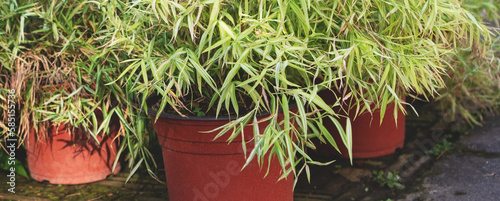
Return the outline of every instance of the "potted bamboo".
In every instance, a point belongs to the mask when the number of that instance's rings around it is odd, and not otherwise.
[[[312,146],[311,138],[318,136],[333,139],[326,129],[319,128],[322,117],[338,115],[316,93],[330,86],[338,79],[329,61],[321,56],[322,51],[316,47],[309,47],[301,31],[284,29],[292,18],[301,17],[301,11],[291,7],[279,8],[280,4],[262,1],[262,5],[241,1],[219,1],[207,2],[197,1],[178,3],[173,2],[145,2],[116,4],[109,22],[120,35],[110,33],[107,48],[129,59],[122,59],[121,75],[115,81],[125,80],[134,86],[127,92],[142,100],[144,110],[149,110],[162,146],[170,200],[246,200],[292,200],[295,176],[301,172],[308,172],[307,165],[319,163],[311,160],[305,151],[307,146]],[[350,145],[350,135],[339,125],[343,137],[343,143]],[[328,74],[330,78],[318,83],[314,81],[316,74]],[[298,7],[295,1],[286,1],[284,5],[290,3]],[[243,184],[249,188],[254,190],[250,191],[242,189]],[[152,100],[151,96],[158,96],[157,101]],[[307,27],[296,27],[306,31]]]
[[[434,3],[427,1],[390,2],[378,1],[364,2],[346,1],[343,7],[334,2],[327,2],[329,9],[323,9],[323,16],[331,16],[330,23],[341,22],[341,25],[322,31],[323,26],[311,26],[318,28],[320,32],[338,41],[332,48],[337,56],[337,65],[344,69],[340,72],[347,77],[328,92],[321,92],[332,99],[342,101],[337,111],[350,117],[353,133],[352,154],[348,154],[346,149],[341,149],[343,157],[366,158],[387,155],[402,147],[404,142],[404,126],[405,105],[411,107],[405,101],[406,95],[411,99],[417,98],[429,101],[449,85],[443,80],[457,67],[448,61],[462,50],[471,49],[480,61],[486,62],[485,52],[491,43],[491,29],[478,21],[474,16],[457,1],[442,1]],[[327,124],[330,130],[336,130],[335,124]]]
[[[167,1],[141,2],[115,1],[103,3],[107,10],[107,26],[114,30],[101,39],[108,41],[102,50],[119,56],[119,74],[113,83],[121,82],[126,85],[124,96],[133,96],[139,105],[134,109],[147,111],[151,115],[162,146],[170,200],[234,200],[237,194],[239,200],[263,200],[262,195],[270,195],[269,200],[291,200],[292,186],[289,182],[302,172],[308,173],[308,165],[318,163],[309,157],[305,147],[316,148],[311,139],[317,138],[338,150],[340,145],[345,146],[348,156],[352,156],[353,139],[350,120],[366,112],[373,113],[379,108],[380,123],[388,110],[390,116],[403,116],[399,111],[405,111],[405,96],[429,98],[445,86],[442,78],[449,67],[443,58],[455,54],[457,49],[490,42],[490,32],[454,0],[433,3],[429,1],[396,2],[378,1],[301,1],[287,0],[271,2],[229,1]],[[340,91],[339,95],[328,101],[318,94],[324,90]],[[243,194],[242,183],[260,192]],[[272,180],[280,179],[278,187],[266,185],[276,183],[262,180],[263,175]],[[253,187],[252,182],[265,184],[260,187]],[[346,118],[345,126],[340,123],[339,118]],[[325,126],[325,122],[331,122],[332,127]],[[202,122],[202,116],[211,116]],[[205,154],[212,158],[201,159]]]
[[[29,169],[32,178],[38,181],[46,180],[56,184],[74,184],[91,182],[101,180],[110,174],[115,174],[121,169],[117,159],[120,125],[113,116],[110,88],[99,80],[106,73],[92,74],[95,68],[104,66],[93,54],[96,44],[93,38],[98,31],[103,18],[102,11],[90,2],[45,1],[41,2],[26,0],[10,5],[2,4],[1,14],[2,22],[2,42],[7,44],[2,46],[7,54],[2,54],[2,67],[9,71],[5,79],[6,87],[15,91],[18,128],[16,132],[27,151]]]

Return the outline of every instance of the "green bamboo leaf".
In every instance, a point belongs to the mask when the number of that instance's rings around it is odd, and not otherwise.
[[[321,131],[321,136],[325,138],[331,146],[335,148],[336,151],[340,153],[341,152],[338,146],[333,137],[328,129],[321,124],[318,124],[318,126]],[[343,128],[341,127],[336,127],[337,130],[341,129],[343,130]],[[335,125],[341,125],[338,122],[336,123],[333,124]],[[333,119],[336,121],[339,121],[335,118],[331,118],[330,120]],[[342,131],[339,131],[340,134]]]
[[[215,24],[216,21],[221,10],[221,0],[213,0],[213,5],[210,7],[212,8],[210,16],[209,24]]]
[[[234,40],[238,39],[237,38],[235,34],[228,26],[224,21],[219,20],[218,23],[221,33],[222,32],[229,35]]]

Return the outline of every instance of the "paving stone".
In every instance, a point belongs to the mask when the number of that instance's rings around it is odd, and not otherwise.
[[[364,178],[373,176],[370,170],[358,168],[343,168],[336,171],[336,172],[341,175],[345,178],[351,182],[359,182]]]
[[[500,116],[497,116],[484,123],[485,127],[479,127],[467,132],[469,134],[461,137],[458,142],[454,142],[455,149],[448,152],[442,157],[436,160],[428,171],[424,171],[423,184],[415,188],[412,193],[401,196],[398,201],[482,201],[498,200],[500,196]]]
[[[427,197],[436,200],[464,201],[469,200],[497,200],[500,196],[500,159],[495,159],[485,160],[484,158],[469,156],[462,156],[452,155],[445,161],[436,164],[434,168],[442,170],[440,175],[428,177],[424,185],[428,191]]]
[[[485,127],[480,127],[475,129],[470,132],[472,136],[465,138],[461,143],[473,150],[480,151],[493,152],[500,153],[500,116],[488,121],[485,125]]]

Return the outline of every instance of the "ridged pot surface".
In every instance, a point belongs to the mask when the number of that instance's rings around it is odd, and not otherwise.
[[[213,140],[217,132],[205,133],[229,122],[228,120],[203,120],[198,118],[194,120],[174,118],[166,118],[160,117],[154,126],[162,146],[169,200],[174,201],[232,201],[236,200],[243,201],[293,201],[293,178],[289,177],[285,180],[278,181],[281,174],[281,167],[277,160],[272,160],[270,164],[266,162],[261,170],[255,161],[240,171],[245,163],[245,155],[242,149],[242,141],[247,143],[247,152],[253,149],[253,130],[251,126],[247,126],[244,130],[244,140],[238,138],[228,145],[226,136]],[[260,122],[259,126],[262,131],[266,125]],[[264,179],[269,164],[270,170],[269,174]]]

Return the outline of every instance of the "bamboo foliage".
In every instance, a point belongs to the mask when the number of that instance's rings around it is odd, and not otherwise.
[[[229,135],[229,142],[244,135],[252,135],[255,147],[247,156],[247,164],[256,159],[260,164],[274,156],[282,164],[283,176],[309,171],[308,164],[320,164],[308,156],[306,148],[315,148],[311,138],[317,138],[336,147],[340,142],[350,149],[352,142],[350,125],[342,126],[338,121],[339,115],[334,108],[343,105],[359,114],[380,109],[383,116],[388,104],[396,103],[395,116],[405,103],[400,97],[407,96],[429,100],[442,93],[441,100],[459,100],[446,98],[448,94],[464,95],[444,90],[465,83],[462,78],[472,71],[483,77],[498,78],[498,69],[491,65],[495,59],[492,53],[492,29],[484,25],[476,11],[493,4],[487,0],[475,4],[456,0],[348,0],[344,1],[294,0],[261,1],[239,0],[142,0],[48,1],[11,0],[0,3],[0,63],[0,71],[8,75],[0,77],[1,85],[17,88],[22,117],[22,135],[31,127],[50,122],[68,123],[86,128],[93,136],[105,130],[113,115],[120,120],[123,139],[120,154],[127,153],[132,174],[144,164],[153,177],[155,163],[147,147],[151,139],[146,111],[150,97],[159,96],[159,101],[152,106],[158,111],[176,113],[182,116],[192,116],[195,110],[221,118],[238,117],[218,130],[219,136]],[[488,83],[483,79],[474,81],[474,85],[462,85],[463,92],[479,91],[476,97],[492,105],[497,100],[491,96],[495,91],[476,87]],[[342,140],[337,143],[323,124],[325,120],[334,121]],[[317,94],[324,89],[340,92],[333,104],[329,104]],[[468,64],[466,55],[477,59],[476,67],[460,70],[455,63]],[[265,113],[270,115],[262,120],[271,123],[263,130],[257,130],[258,116]],[[95,111],[102,111],[104,123],[97,127]],[[71,90],[50,88],[64,81]],[[253,126],[256,133],[239,133],[246,126]],[[285,113],[284,121],[277,122],[279,110]],[[495,6],[485,13],[494,19]],[[46,88],[40,87],[42,82],[50,85]]]
[[[1,64],[0,67],[0,99],[3,103],[8,102],[8,95],[9,91],[7,87],[6,86],[6,76],[8,76],[7,72],[8,72]],[[2,147],[5,151],[5,148],[3,144],[4,138],[7,137],[8,133],[8,128],[6,124],[4,121],[0,122],[0,147]],[[7,104],[0,104],[0,113],[4,116],[8,116],[8,111],[9,109]],[[3,117],[2,120],[4,119]]]
[[[279,109],[290,112],[283,122],[269,124],[269,128],[254,135],[255,148],[248,157],[247,163],[254,159],[262,163],[267,152],[282,162],[284,174],[295,174],[308,169],[297,164],[314,164],[305,151],[305,147],[314,147],[310,138],[332,139],[331,134],[321,127],[324,116],[337,123],[338,114],[331,109],[344,101],[350,100],[348,105],[357,109],[358,114],[380,108],[383,115],[387,105],[394,101],[398,106],[393,115],[406,104],[399,97],[408,95],[430,99],[447,86],[443,79],[452,67],[449,61],[461,49],[470,49],[476,54],[482,55],[491,42],[491,31],[455,0],[405,1],[358,0],[334,1],[294,0],[262,1],[187,1],[165,0],[160,1],[110,1],[107,6],[114,11],[109,18],[114,30],[102,38],[106,43],[105,49],[123,55],[121,75],[115,81],[125,80],[132,84],[131,93],[137,94],[138,99],[145,100],[152,95],[163,97],[156,107],[161,112],[167,110],[186,116],[192,115],[191,111],[200,106],[205,113],[212,113],[220,117],[235,113],[239,118],[220,128],[219,136],[230,135],[229,141],[237,138],[243,126],[255,124],[257,114],[268,111],[271,115],[268,120],[274,122]],[[344,92],[335,105],[328,105],[316,94],[322,90],[339,90]],[[350,127],[338,127],[345,145],[351,145]],[[294,120],[299,127],[293,128],[289,122]],[[290,110],[289,105],[296,105],[296,111]],[[235,127],[233,133],[225,133]],[[338,143],[327,140],[334,146]]]
[[[65,124],[74,126],[65,127],[73,134],[73,129],[84,129],[89,136],[97,140],[97,135],[109,133],[111,119],[116,117],[121,119],[121,125],[134,125],[135,121],[129,124],[128,120],[135,114],[126,114],[120,113],[122,104],[116,103],[116,95],[120,95],[116,85],[106,86],[116,67],[111,63],[106,62],[107,55],[96,54],[101,45],[96,39],[105,28],[103,22],[105,18],[104,13],[99,8],[97,3],[92,1],[49,1],[11,0],[0,3],[0,46],[2,50],[0,56],[2,89],[16,89],[16,122],[18,126],[17,131],[22,143],[30,131],[49,126]],[[122,126],[115,140],[130,130]],[[39,143],[46,137],[40,133],[36,137]],[[144,147],[138,145],[137,149],[143,151]],[[125,150],[123,144],[119,154]]]
[[[500,54],[500,36],[496,28],[491,48],[487,48],[484,54],[478,54],[476,50],[468,48],[460,49],[457,54],[453,55],[450,60],[450,63],[453,67],[445,78],[447,88],[440,90],[440,94],[436,101],[441,104],[443,113],[447,121],[459,124],[467,123],[470,126],[480,125],[485,115],[498,113],[500,108],[500,61],[498,57]],[[490,26],[499,26],[500,13],[498,11],[500,5],[500,1],[480,0],[468,0],[463,2],[464,6],[472,12],[470,13],[483,23],[491,22]]]

